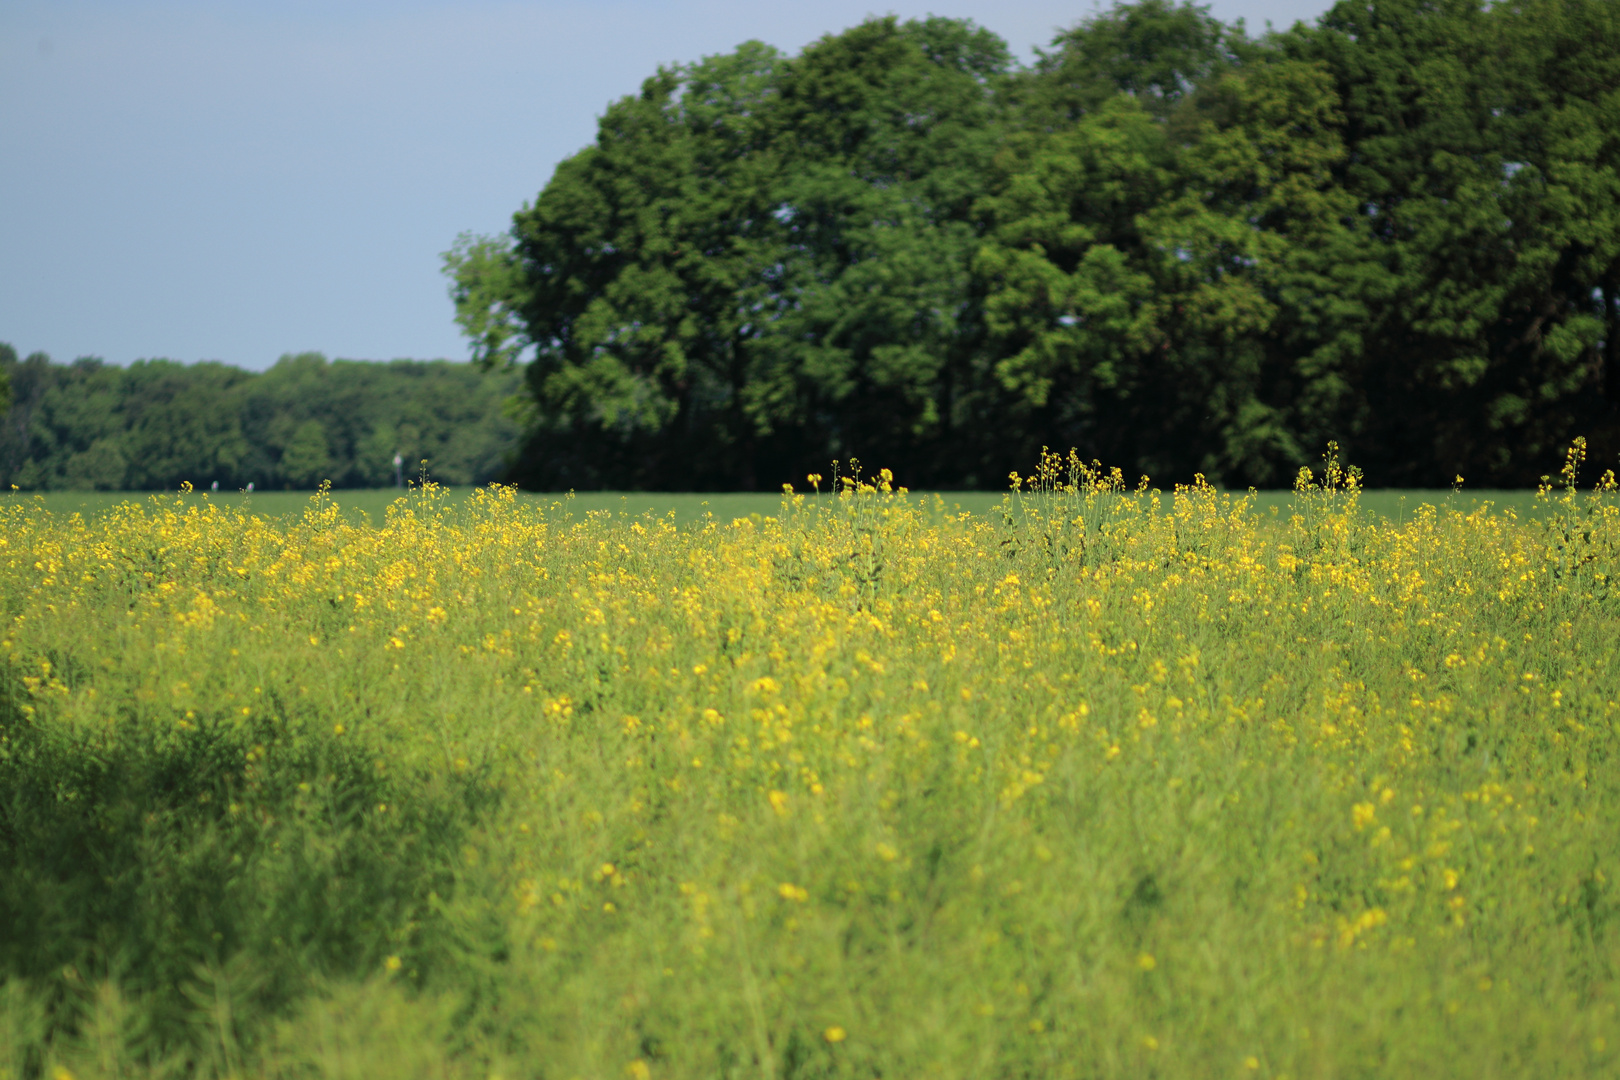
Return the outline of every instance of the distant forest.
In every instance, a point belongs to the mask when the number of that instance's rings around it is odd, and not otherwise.
[[[760,42],[658,72],[601,116],[596,142],[563,163],[503,236],[463,236],[446,258],[462,327],[489,368],[521,367],[535,411],[513,475],[538,487],[769,488],[853,455],[913,486],[1000,486],[1050,444],[1170,483],[1199,472],[1228,485],[1285,486],[1335,438],[1375,485],[1524,485],[1557,468],[1569,439],[1585,434],[1602,465],[1620,453],[1620,2],[1602,0],[1345,0],[1315,22],[1255,37],[1193,5],[1144,0],[1087,16],[1024,66],[995,35],[966,21],[873,19],[788,56]]]
[[[424,458],[430,478],[448,484],[484,483],[504,477],[521,430],[502,410],[522,386],[515,373],[484,375],[469,364],[444,361],[330,362],[318,352],[284,356],[267,371],[257,373],[218,363],[183,364],[167,360],[142,360],[122,368],[91,357],[59,365],[40,352],[20,360],[13,346],[0,343],[0,389],[9,384],[10,403],[0,424],[0,490],[175,490],[184,482],[233,491],[244,487],[310,489],[327,479],[336,487],[381,487],[395,483],[394,455],[401,455],[406,479],[417,478]]]

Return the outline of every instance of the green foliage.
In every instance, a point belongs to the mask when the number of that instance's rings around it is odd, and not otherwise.
[[[318,352],[286,356],[260,375],[216,363],[186,365],[164,360],[139,361],[122,369],[89,357],[61,367],[39,352],[18,363],[9,345],[0,355],[0,373],[9,376],[15,392],[0,428],[0,485],[49,490],[174,490],[187,481],[197,487],[313,489],[325,480],[337,487],[385,487],[395,482],[394,454],[403,456],[413,477],[426,458],[430,475],[452,484],[481,483],[502,476],[518,439],[518,425],[506,416],[507,403],[521,385],[515,372],[482,377],[467,365],[397,361],[387,364],[329,361]]]
[[[1362,311],[1316,329],[1356,339],[1329,350],[1351,390],[1355,422],[1340,421],[1346,443],[1393,483],[1406,483],[1439,470],[1510,477],[1522,483],[1548,468],[1550,455],[1580,429],[1603,431],[1606,451],[1613,440],[1613,413],[1605,399],[1597,344],[1617,335],[1592,297],[1613,262],[1570,231],[1564,213],[1586,218],[1604,205],[1587,170],[1550,159],[1548,97],[1561,77],[1537,68],[1536,53],[1573,47],[1572,30],[1612,53],[1614,36],[1597,6],[1569,3],[1487,8],[1468,0],[1435,4],[1388,0],[1374,5],[1340,4],[1311,32],[1298,29],[1278,42],[1284,53],[1325,66],[1343,103],[1346,159],[1335,171],[1358,212],[1350,219],[1359,251],[1340,248],[1342,294]],[[1584,87],[1600,97],[1620,90],[1612,64]],[[1571,181],[1588,189],[1572,198]]]
[[[320,421],[312,418],[304,421],[297,427],[283,449],[280,465],[281,474],[292,486],[306,489],[315,487],[325,478],[331,467],[328,441],[325,430]]]
[[[1254,38],[1190,3],[1144,0],[1097,13],[1058,35],[1032,68],[1016,68],[1001,41],[967,21],[874,19],[786,57],[760,44],[662,71],[604,115],[596,144],[563,164],[506,238],[462,238],[445,259],[460,320],[480,360],[499,366],[528,353],[532,424],[517,476],[540,487],[773,487],[852,454],[889,463],[913,486],[988,485],[1047,444],[1072,445],[1156,475],[1284,487],[1314,445],[1338,438],[1381,484],[1446,484],[1459,472],[1493,484],[1531,484],[1580,431],[1605,458],[1620,450],[1620,171],[1616,164],[1620,37],[1613,5],[1596,0],[1379,0],[1341,3],[1317,22]]]
[[[11,400],[10,379],[10,369],[17,365],[17,356],[14,348],[8,344],[0,343],[0,415],[4,414],[9,408]]]
[[[881,1076],[1605,1076],[1615,1072],[1620,919],[1618,613],[1620,510],[1612,471],[1584,493],[1579,445],[1533,516],[1417,505],[1399,522],[1362,508],[1358,473],[1331,456],[1274,512],[1201,484],[1169,492],[1128,485],[1119,471],[1050,455],[989,515],[930,510],[860,473],[735,522],[587,512],[483,489],[456,506],[430,485],[397,499],[379,526],[356,525],[325,495],[275,521],[199,496],[161,496],[86,520],[14,498],[0,512],[0,1077],[576,1077]]]
[[[564,163],[533,207],[518,215],[510,249],[497,240],[465,240],[446,257],[460,314],[480,356],[512,355],[516,325],[538,353],[528,375],[540,419],[530,451],[531,480],[548,485],[755,486],[762,477],[858,444],[898,452],[938,443],[966,420],[939,387],[946,367],[962,361],[957,298],[966,284],[975,240],[969,217],[980,171],[990,160],[996,114],[991,94],[1009,64],[1005,46],[981,29],[941,19],[903,25],[886,18],[819,42],[791,61],[757,42],[692,65],[664,70],[604,115],[596,145]]]
[[[454,281],[452,296],[456,309],[456,321],[473,344],[475,362],[487,367],[503,368],[516,362],[522,349],[521,329],[516,321],[516,311],[522,304],[524,282],[505,238],[478,237],[465,233],[458,237],[451,250],[443,254],[444,264]]]
[[[1043,120],[1078,119],[1118,95],[1128,96],[1161,119],[1171,115],[1180,101],[1256,52],[1240,24],[1229,28],[1210,15],[1207,8],[1168,0],[1143,0],[1137,3],[1119,4],[1086,20],[1055,38],[1050,53],[1042,53],[1035,70],[1040,74],[1028,89],[1035,115]]]

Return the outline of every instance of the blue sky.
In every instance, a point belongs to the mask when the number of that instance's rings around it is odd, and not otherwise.
[[[627,0],[499,2],[101,2],[9,0],[0,8],[0,341],[65,360],[88,353],[119,363],[160,356],[264,368],[283,352],[311,350],[352,358],[464,357],[437,257],[462,230],[501,232],[518,206],[538,193],[558,161],[588,144],[605,104],[634,90],[661,63],[692,60],[757,38],[790,52],[874,13],[968,17],[1002,35],[1020,56],[1095,9],[1093,5],[1032,0],[948,0],[880,5],[864,0],[782,4]],[[1216,0],[1211,9],[1222,19],[1247,18],[1251,32],[1318,16],[1327,0]]]

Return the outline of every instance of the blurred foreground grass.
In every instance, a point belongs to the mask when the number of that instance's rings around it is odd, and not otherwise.
[[[1376,514],[1334,464],[1277,511],[1206,488],[1127,492],[1112,478],[1051,460],[1022,495],[969,514],[940,513],[874,484],[819,498],[731,504],[657,521],[493,490],[465,496],[430,487],[359,522],[346,495],[267,517],[266,503],[159,496],[75,518],[23,497],[0,510],[0,1076],[573,1077],[1448,1077],[1612,1075],[1620,1048],[1620,657],[1620,516],[1611,475],[1585,495],[1567,485],[1515,516],[1433,506]]]

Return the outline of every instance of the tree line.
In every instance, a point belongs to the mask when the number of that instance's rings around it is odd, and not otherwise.
[[[501,237],[462,236],[444,259],[459,322],[486,368],[521,368],[532,408],[513,476],[540,487],[768,488],[854,455],[914,486],[998,486],[1050,444],[1170,481],[1201,473],[1224,484],[1285,485],[1334,438],[1378,485],[1533,484],[1577,433],[1611,459],[1620,445],[1620,6],[1608,0],[1345,0],[1312,24],[1253,36],[1192,4],[1142,0],[1087,17],[1022,66],[995,35],[964,20],[875,18],[788,56],[760,43],[659,71],[602,115],[595,143],[565,161]]]
[[[12,345],[0,344],[0,489],[175,490],[183,483],[234,491],[245,487],[311,489],[328,480],[336,487],[381,487],[395,483],[397,454],[404,479],[416,479],[426,459],[429,478],[448,484],[482,483],[504,478],[521,430],[506,408],[522,385],[516,373],[491,377],[464,363],[444,361],[330,362],[319,352],[287,355],[262,374],[215,362],[185,364],[157,358],[119,367],[91,357],[60,365],[41,352],[20,359]]]

